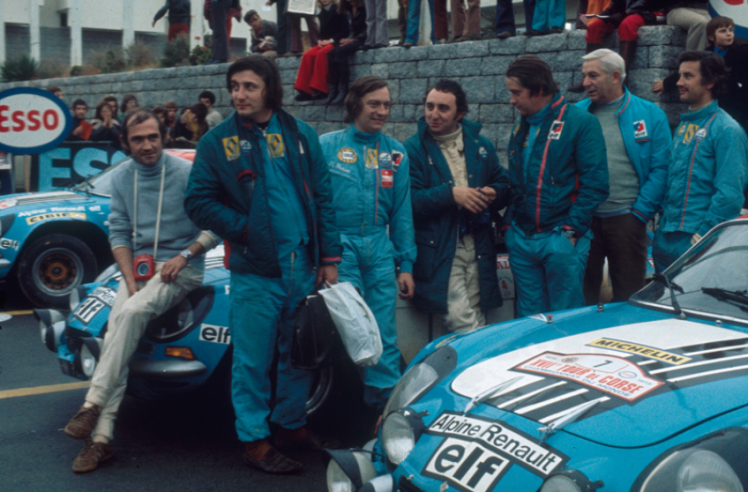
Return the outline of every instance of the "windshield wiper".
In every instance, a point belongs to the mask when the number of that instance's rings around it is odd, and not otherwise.
[[[748,295],[742,291],[729,291],[725,289],[706,287],[702,287],[701,289],[704,293],[717,299],[717,300],[724,301],[731,303],[736,303],[738,308],[748,313]]]
[[[675,283],[667,276],[661,273],[655,273],[653,280],[662,283],[667,286],[670,292],[671,299],[671,303],[674,309],[674,313],[681,319],[685,319],[686,317],[681,308],[678,302],[675,293],[675,289],[681,293],[685,293],[682,287]]]

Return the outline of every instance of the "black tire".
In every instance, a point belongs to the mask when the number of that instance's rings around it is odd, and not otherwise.
[[[88,246],[78,238],[63,234],[53,234],[40,238],[24,249],[17,264],[17,280],[22,291],[33,304],[45,308],[50,307],[67,308],[69,293],[79,285],[94,280],[98,271],[96,257]]]

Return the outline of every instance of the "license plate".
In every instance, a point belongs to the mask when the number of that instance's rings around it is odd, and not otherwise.
[[[83,324],[88,324],[98,312],[102,310],[107,305],[103,302],[95,297],[87,297],[76,309],[73,316],[77,317]]]

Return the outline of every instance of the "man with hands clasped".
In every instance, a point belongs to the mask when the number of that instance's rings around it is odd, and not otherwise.
[[[128,362],[149,322],[180,302],[187,294],[201,285],[203,279],[204,261],[202,254],[217,245],[217,238],[197,228],[187,217],[183,204],[190,168],[189,161],[162,153],[166,128],[151,111],[140,109],[128,114],[124,119],[121,140],[123,147],[131,153],[131,159],[113,171],[110,223],[110,239],[113,255],[122,274],[116,299],[110,315],[101,353],[83,406],[65,427],[65,434],[76,439],[90,439],[74,461],[73,471],[80,473],[95,470],[99,463],[111,457],[114,423],[119,406],[124,396],[128,374]],[[150,255],[150,261],[141,262],[142,255]],[[134,268],[133,261],[142,265]]]
[[[492,223],[501,221],[498,211],[507,205],[509,197],[509,180],[499,161],[494,145],[480,133],[482,125],[464,119],[468,109],[466,95],[458,83],[451,80],[441,80],[426,93],[424,118],[420,119],[418,132],[404,143],[411,162],[411,186],[418,252],[413,275],[417,281],[414,303],[422,312],[442,314],[447,329],[451,331],[472,331],[486,324],[486,311],[502,306],[496,269],[496,256]]]

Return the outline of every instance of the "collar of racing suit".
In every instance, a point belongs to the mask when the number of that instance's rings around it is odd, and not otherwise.
[[[718,101],[714,100],[709,104],[703,107],[696,111],[681,114],[681,121],[693,121],[702,119],[713,114],[719,110]]]
[[[370,143],[378,141],[381,136],[381,131],[374,133],[361,132],[354,126],[356,125],[352,123],[349,128],[349,131],[354,140],[361,143]]]

